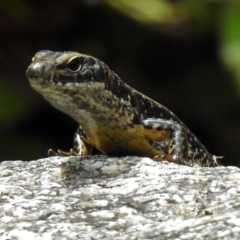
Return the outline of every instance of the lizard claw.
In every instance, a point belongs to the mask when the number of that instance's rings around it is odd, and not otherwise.
[[[176,163],[176,164],[190,166],[189,164],[188,164],[183,160],[179,157],[177,156],[173,157],[169,155],[163,154],[164,155],[159,156],[161,155],[156,155],[153,160],[158,162],[161,161],[165,160],[169,162]]]
[[[162,162],[165,158],[166,154],[165,154],[161,155],[162,156],[158,155],[154,156],[153,160],[158,162]]]
[[[52,149],[49,149],[48,151],[48,155],[49,157],[54,156],[79,156],[79,154],[72,149],[71,149],[69,150],[71,151],[67,152],[60,150],[57,151],[57,152]]]
[[[212,158],[214,165],[215,166],[221,166],[219,158],[220,159],[224,158],[224,156],[217,156],[213,155]]]
[[[58,156],[58,153],[52,149],[49,149],[48,152],[48,156],[50,157],[54,156]]]

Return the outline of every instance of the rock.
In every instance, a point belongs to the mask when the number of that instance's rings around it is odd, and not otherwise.
[[[76,157],[52,157],[29,162],[19,161],[7,161],[0,163],[0,239],[113,239],[117,240],[130,239],[235,239],[240,239],[240,170],[235,167],[219,167],[213,168],[189,167],[166,162],[159,163],[147,158],[131,157],[113,158],[100,155],[80,158]]]

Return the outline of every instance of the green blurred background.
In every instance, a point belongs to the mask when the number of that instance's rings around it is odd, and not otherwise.
[[[59,51],[70,50],[92,55],[104,61],[128,84],[166,106],[179,116],[201,140],[210,152],[218,156],[225,156],[222,162],[225,165],[240,165],[240,1],[208,0],[78,0],[50,0],[46,1],[22,0],[0,0],[0,160],[29,160],[47,156],[47,149],[51,147],[55,149],[69,150],[77,123],[52,107],[38,94],[31,88],[26,77],[25,72],[35,52],[44,49]]]

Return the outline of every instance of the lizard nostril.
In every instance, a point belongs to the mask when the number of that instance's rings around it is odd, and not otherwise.
[[[42,62],[33,62],[27,69],[26,73],[28,77],[44,77],[46,74],[46,76],[50,75],[48,73],[50,70],[51,69],[51,65],[45,64]]]

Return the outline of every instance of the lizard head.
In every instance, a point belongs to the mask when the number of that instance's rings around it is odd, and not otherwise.
[[[56,84],[61,85],[75,83],[76,86],[81,83],[86,82],[104,82],[108,75],[109,69],[104,63],[97,59],[87,55],[82,54],[75,52],[55,52],[47,50],[43,50],[36,53],[34,57],[32,58],[32,62],[27,69],[26,73],[31,85],[34,87],[38,84],[42,86],[46,86],[50,84]]]
[[[65,111],[67,105],[73,107],[78,102],[82,108],[92,99],[92,102],[94,96],[98,95],[106,89],[106,84],[109,80],[108,76],[112,74],[112,72],[105,63],[93,57],[76,52],[72,52],[68,51],[64,52],[56,52],[47,50],[43,50],[36,53],[32,59],[32,63],[28,67],[26,73],[31,86],[49,102],[61,111]]]

